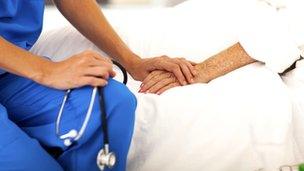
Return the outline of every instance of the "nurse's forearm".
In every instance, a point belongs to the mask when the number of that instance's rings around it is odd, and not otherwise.
[[[116,60],[128,69],[129,65],[131,67],[133,62],[141,59],[131,51],[115,32],[106,19],[95,0],[83,0],[79,1],[71,0],[54,0],[58,8],[61,12],[79,31],[96,45],[102,50],[106,52],[108,55]]]
[[[195,66],[196,68],[199,72],[198,76],[195,79],[195,81],[198,82],[206,83],[216,78],[226,74],[241,67],[254,62],[257,60],[252,59],[245,51],[242,46],[238,43],[229,48],[211,57],[199,64]]]
[[[12,44],[7,41],[0,36],[0,68],[17,75],[25,77],[34,80],[40,76],[41,70],[41,69],[46,67],[50,62],[47,60],[31,53]]]

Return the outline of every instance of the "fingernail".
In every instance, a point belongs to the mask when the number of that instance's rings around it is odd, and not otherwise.
[[[184,80],[182,84],[184,85],[187,85],[187,82],[185,81]]]
[[[192,77],[190,80],[191,83],[194,83],[194,79]]]
[[[151,92],[148,90],[144,93],[148,93],[147,94]]]
[[[159,95],[162,93],[160,92],[155,93],[158,95]]]

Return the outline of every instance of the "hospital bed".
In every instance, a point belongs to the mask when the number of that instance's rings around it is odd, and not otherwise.
[[[232,72],[207,84],[198,84],[171,89],[160,96],[151,94],[141,94],[137,93],[140,83],[131,79],[127,85],[134,93],[138,100],[135,129],[128,159],[128,171],[153,171],[157,170],[168,171],[178,170],[197,171],[205,170],[212,171],[254,171],[258,170],[271,171],[278,170],[281,165],[291,165],[303,162],[304,138],[302,133],[304,128],[301,124],[304,117],[304,102],[301,98],[304,93],[303,83],[299,75],[291,72],[284,77],[285,84],[278,75],[259,63],[254,63]],[[112,25],[132,50],[143,57],[157,56],[165,54],[169,56],[182,56],[197,62],[201,61],[236,42],[236,38],[231,34],[229,29],[221,29],[214,24],[207,26],[197,21],[207,21],[212,19],[203,17],[199,12],[209,9],[198,9],[192,6],[190,14],[187,5],[166,9],[139,9],[135,10],[121,9],[104,10]],[[56,11],[46,11],[45,30],[31,51],[40,55],[47,56],[56,61],[61,60],[73,54],[88,49],[96,50],[103,54],[100,50],[82,36],[65,21]],[[298,73],[304,72],[304,69],[296,69]],[[213,19],[220,16],[214,15]],[[122,76],[118,74],[117,79]],[[185,21],[181,25],[180,21]],[[187,30],[187,34],[183,33]]]

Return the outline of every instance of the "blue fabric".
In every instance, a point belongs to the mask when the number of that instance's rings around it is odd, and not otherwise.
[[[44,6],[44,0],[0,0],[0,36],[19,47],[24,49],[29,50],[36,41],[41,33],[43,20]],[[3,73],[3,70],[0,70],[0,74]]]
[[[65,92],[42,86],[32,81],[12,74],[7,73],[0,76],[0,103],[6,107],[9,119],[17,125],[29,136],[37,140],[47,150],[56,148],[64,151],[60,156],[56,158],[64,170],[93,171],[98,169],[96,163],[96,157],[103,144],[103,133],[101,127],[101,115],[99,107],[98,96],[95,100],[92,116],[84,135],[71,149],[64,146],[63,141],[58,138],[55,133],[55,123],[58,112]],[[122,84],[111,79],[104,90],[109,129],[110,149],[116,153],[118,158],[117,165],[112,169],[115,171],[124,171],[126,168],[126,159],[133,132],[134,122],[134,116],[136,105],[136,99],[132,93]],[[71,129],[79,130],[83,122],[89,102],[92,90],[92,87],[83,87],[72,91],[63,113],[61,125],[61,134],[67,133]],[[0,149],[5,149],[0,152],[6,155],[15,155],[11,148],[6,148],[8,142],[12,141],[10,136],[0,134]],[[19,165],[16,159],[16,164],[2,164],[0,159],[0,170],[8,170],[15,166]],[[6,131],[0,127],[0,132]],[[29,154],[36,153],[34,150]],[[18,126],[11,129],[18,129]],[[35,167],[33,163],[33,171]]]
[[[7,113],[5,108],[0,104],[0,171],[40,171],[44,170],[49,171],[63,171],[63,169],[54,158],[51,157],[41,146],[37,140],[31,138],[27,135],[17,126],[11,121],[7,117]]]

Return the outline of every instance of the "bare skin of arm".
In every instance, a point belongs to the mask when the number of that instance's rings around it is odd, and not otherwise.
[[[184,84],[191,82],[191,78],[193,80],[195,73],[194,68],[189,62],[185,60],[173,59],[166,57],[158,57],[154,58],[142,59],[130,50],[117,34],[108,22],[102,12],[95,0],[83,0],[79,1],[71,0],[54,0],[55,4],[63,15],[85,36],[90,40],[97,46],[111,57],[117,61],[125,67],[127,71],[131,74],[134,79],[143,81],[149,73],[155,70],[165,70],[171,72],[176,76],[180,83]]]
[[[34,80],[38,78],[41,73],[41,68],[45,68],[48,65],[49,61],[45,59],[35,55],[15,46],[7,41],[1,37],[0,38],[0,67],[6,70],[7,71],[15,74],[21,76]]]
[[[61,62],[53,62],[46,59],[40,56],[35,55],[8,42],[4,38],[0,37],[0,68],[4,69],[9,72],[32,80],[40,84],[50,87],[58,89],[66,89],[80,87],[86,85],[99,86],[103,86],[107,84],[107,79],[116,75],[112,68],[112,62],[105,58],[102,58],[99,54],[89,51],[77,54],[66,60]]]
[[[221,52],[194,66],[198,72],[194,79],[196,83],[207,83],[214,79],[215,79],[237,69],[244,66],[257,61],[250,57],[239,43],[236,44]],[[141,86],[140,92],[153,93],[160,94],[169,89],[180,85],[176,80],[175,76],[170,73],[162,71],[155,71],[150,74],[143,82]]]

